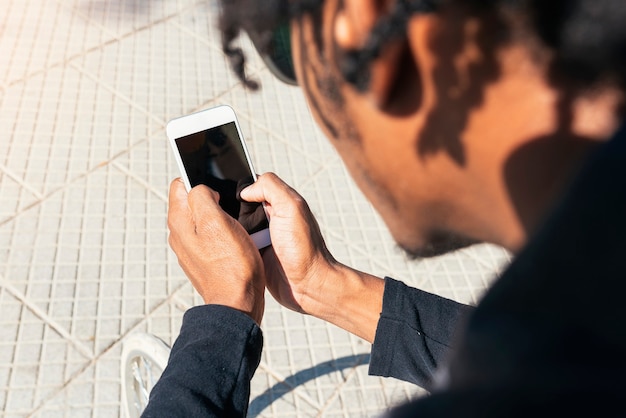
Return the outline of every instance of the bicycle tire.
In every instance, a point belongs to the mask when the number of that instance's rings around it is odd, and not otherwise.
[[[122,350],[121,361],[122,407],[127,418],[139,418],[147,404],[150,392],[160,377],[167,364],[171,348],[160,339],[153,335],[145,333],[138,333],[130,336],[124,341]]]

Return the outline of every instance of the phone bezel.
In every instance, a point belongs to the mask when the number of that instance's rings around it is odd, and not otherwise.
[[[166,134],[175,155],[175,160],[184,183],[188,192],[191,190],[190,182],[175,140],[179,138],[220,126],[231,122],[235,124],[240,143],[244,151],[246,162],[252,178],[256,181],[257,176],[252,164],[250,156],[237,119],[234,111],[229,105],[222,105],[176,118],[169,121],[166,127]],[[269,229],[264,229],[250,235],[258,249],[271,245]]]

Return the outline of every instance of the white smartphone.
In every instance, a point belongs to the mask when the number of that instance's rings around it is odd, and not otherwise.
[[[188,192],[196,185],[204,184],[220,193],[220,206],[231,216],[240,222],[249,233],[258,249],[270,246],[269,222],[263,204],[245,202],[239,199],[239,191],[246,186],[253,183],[257,178],[235,114],[231,107],[224,105],[174,119],[167,124],[166,132],[175,155],[176,161]]]

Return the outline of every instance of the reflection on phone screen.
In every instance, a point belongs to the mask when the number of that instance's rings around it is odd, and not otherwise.
[[[238,136],[237,128],[234,121],[223,125],[176,139],[176,144],[182,159],[191,187],[201,184],[208,186],[220,194],[220,206],[231,216],[239,221],[250,234],[269,227],[262,205],[258,203],[248,203],[239,199],[239,191],[254,181],[246,159],[245,153]]]

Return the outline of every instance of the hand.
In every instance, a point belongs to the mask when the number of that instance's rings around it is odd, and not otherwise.
[[[169,196],[168,225],[170,231],[169,244],[174,251],[183,270],[206,304],[216,304],[228,306],[244,312],[260,323],[263,315],[264,307],[265,277],[263,263],[257,249],[248,234],[238,222],[221,209],[219,205],[219,194],[204,185],[196,186],[187,194],[184,184],[179,178],[171,183]]]
[[[240,195],[243,200],[251,202],[266,202],[266,209],[270,219],[270,231],[272,246],[263,252],[268,289],[277,301],[288,308],[299,312],[310,313],[306,307],[307,301],[311,298],[323,297],[322,286],[336,263],[326,247],[317,223],[307,204],[299,194],[272,173],[259,176],[256,183],[242,190]]]
[[[377,277],[350,268],[336,261],[327,249],[316,221],[307,204],[300,195],[271,172],[258,177],[257,182],[241,191],[240,196],[243,200],[254,202],[265,202],[270,221],[270,231],[272,246],[263,252],[268,289],[276,300],[284,306],[293,310],[311,315],[334,324],[368,341],[373,342],[382,305],[384,281]]]

